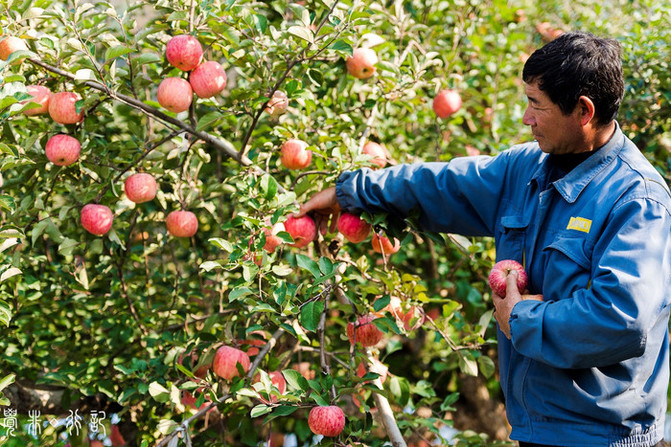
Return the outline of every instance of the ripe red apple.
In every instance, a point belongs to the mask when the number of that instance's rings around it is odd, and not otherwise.
[[[281,149],[281,162],[287,169],[305,169],[311,162],[312,154],[311,150],[307,150],[308,144],[304,141],[297,139],[289,139],[282,144]]]
[[[283,240],[276,235],[281,231],[285,231],[285,227],[283,223],[278,222],[270,228],[262,228],[265,235],[266,241],[263,247],[264,250],[269,253],[273,253],[279,245],[283,244]]]
[[[194,69],[189,76],[189,81],[194,92],[201,98],[208,98],[217,95],[223,91],[226,85],[227,80],[226,73],[222,66],[218,62],[212,61],[206,61]]]
[[[241,350],[227,346],[222,346],[216,351],[212,366],[214,374],[227,380],[230,380],[235,377],[240,376],[236,365],[239,363],[241,365],[244,372],[248,372],[250,365],[250,360],[247,354]]]
[[[441,91],[440,91],[433,101],[433,109],[436,115],[440,118],[445,118],[453,114],[459,110],[462,104],[462,100],[460,94],[455,90],[446,89]]]
[[[369,141],[364,145],[362,149],[362,153],[374,157],[370,162],[380,167],[380,168],[384,168],[387,162],[386,152],[383,146],[375,142]]]
[[[48,113],[49,101],[52,93],[47,87],[36,85],[28,85],[26,88],[28,94],[32,96],[32,99],[22,101],[21,104],[27,104],[31,102],[39,104],[41,106],[23,111],[24,115],[33,116]]]
[[[286,93],[280,90],[276,90],[271,97],[265,110],[268,113],[273,116],[278,116],[282,114],[287,110],[289,102],[288,98]]]
[[[290,234],[294,241],[290,246],[298,248],[302,248],[306,246],[316,238],[317,234],[316,224],[312,218],[308,215],[299,218],[295,218],[290,215],[284,224],[286,231]]]
[[[62,124],[74,124],[80,122],[83,118],[83,110],[79,113],[76,112],[76,107],[75,103],[82,98],[79,94],[72,92],[58,92],[52,94],[49,100],[48,110],[51,117],[55,122]]]
[[[97,236],[101,236],[107,233],[111,228],[113,221],[113,213],[107,206],[96,204],[87,204],[82,208],[80,216],[81,224],[87,231]]]
[[[177,113],[185,111],[190,107],[193,99],[193,93],[191,85],[187,80],[177,77],[169,77],[163,80],[162,80],[157,89],[157,100],[161,106],[170,111]]]
[[[345,416],[343,410],[337,406],[316,406],[318,407],[313,407],[308,416],[308,423],[309,427],[314,434],[321,435],[328,437],[333,437],[337,436],[343,431],[345,424]]]
[[[380,342],[384,336],[384,333],[378,329],[376,325],[371,322],[377,318],[377,316],[373,314],[369,314],[360,317],[356,320],[356,324],[349,322],[346,330],[348,338],[353,345],[356,342],[361,343],[362,346],[367,347],[373,346]]]
[[[54,164],[58,166],[68,166],[76,162],[80,154],[81,147],[79,142],[76,138],[63,134],[58,134],[51,137],[46,143],[45,150],[47,158]]]
[[[522,292],[526,289],[528,279],[527,274],[521,264],[513,260],[502,260],[495,264],[489,274],[489,283],[494,293],[502,297],[506,297],[506,276],[513,270],[517,270],[518,272],[517,286],[519,291]]]
[[[153,176],[147,173],[136,173],[127,178],[124,183],[124,188],[127,198],[131,201],[137,203],[144,203],[153,200],[157,192],[157,183]]]
[[[353,243],[358,243],[363,241],[368,235],[371,229],[371,225],[359,217],[351,213],[343,212],[340,216],[337,223],[337,227],[340,233],[349,241]]]
[[[188,34],[184,34],[172,37],[166,46],[166,58],[171,65],[183,71],[191,71],[199,65],[203,54],[203,50],[201,44],[195,37]]]
[[[173,236],[178,237],[192,237],[198,231],[198,220],[196,216],[193,212],[184,210],[180,210],[176,211],[169,213],[166,219],[166,224],[168,232]]]
[[[208,406],[211,402],[210,398],[207,395],[200,407],[196,407],[197,400],[198,400],[194,394],[186,390],[182,392],[181,402],[183,406],[188,409],[193,408],[196,412]],[[202,387],[195,390],[202,393],[204,388]]]
[[[0,41],[0,59],[6,61],[10,56],[13,52],[23,50],[28,51],[29,49],[23,39],[13,36],[9,36]]]
[[[366,79],[374,75],[376,68],[375,66],[378,62],[378,58],[376,52],[369,48],[358,48],[353,50],[353,55],[346,60],[346,67],[349,73],[350,74],[359,79]]]
[[[399,251],[400,247],[400,242],[397,238],[393,238],[393,245],[389,238],[385,236],[374,233],[372,237],[372,247],[374,251],[381,254],[390,255],[395,253]]]

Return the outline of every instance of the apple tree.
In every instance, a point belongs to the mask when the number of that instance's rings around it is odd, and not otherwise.
[[[413,216],[344,215],[335,231],[321,232],[312,219],[294,219],[302,201],[333,184],[342,171],[418,161],[446,161],[464,155],[493,155],[532,136],[520,123],[525,106],[519,76],[525,56],[561,31],[580,29],[616,36],[623,42],[628,90],[620,122],[669,180],[669,112],[668,45],[668,16],[652,0],[566,3],[486,0],[325,1],[169,0],[142,2],[4,0],[0,12],[3,34],[0,38],[0,153],[0,393],[0,439],[7,445],[248,445],[315,445],[422,445],[455,442],[459,445],[508,445],[505,419],[498,393],[495,334],[487,275],[495,257],[492,239],[424,233]]]

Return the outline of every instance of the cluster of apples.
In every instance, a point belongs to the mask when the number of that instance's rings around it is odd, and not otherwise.
[[[25,110],[24,114],[34,116],[48,113],[54,122],[65,125],[80,123],[84,118],[84,111],[76,112],[76,102],[82,99],[78,93],[68,91],[52,93],[49,88],[39,85],[27,85],[27,92],[33,98],[22,103],[36,103],[35,107]],[[78,160],[81,152],[81,144],[77,139],[67,134],[60,133],[50,137],[45,146],[45,153],[48,160],[56,166],[70,166]],[[81,208],[80,219],[82,227],[94,235],[101,236],[105,234],[112,228],[114,214],[108,206],[89,202]],[[157,181],[148,173],[135,173],[125,180],[124,189],[128,199],[138,204],[153,200],[157,192]],[[198,229],[198,220],[193,212],[180,210],[169,213],[166,219],[167,231],[175,237],[192,237]],[[10,36],[0,41],[0,58],[7,60],[13,52],[29,50],[23,39]],[[217,81],[218,77],[212,75],[211,65],[207,65],[195,79],[194,88],[196,92],[211,91],[211,76]],[[176,63],[180,63],[178,58]]]
[[[185,72],[189,72],[188,80],[181,77],[167,77],[160,82],[157,91],[157,100],[162,107],[174,113],[178,113],[188,110],[192,103],[194,93],[201,98],[209,98],[219,94],[225,89],[227,80],[226,73],[222,66],[217,61],[203,61],[203,49],[197,38],[188,34],[182,34],[171,38],[166,46],[166,57],[171,66]]]

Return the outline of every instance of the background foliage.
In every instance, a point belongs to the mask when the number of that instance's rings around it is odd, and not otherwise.
[[[377,323],[388,337],[370,353],[390,367],[382,394],[389,399],[402,434],[409,442],[434,441],[446,444],[444,426],[458,426],[458,445],[489,445],[506,440],[495,370],[495,336],[486,276],[495,256],[492,241],[421,233],[409,222],[368,215],[368,219],[402,239],[402,251],[386,259],[371,250],[369,241],[352,245],[333,233],[304,250],[284,246],[273,255],[263,254],[262,227],[285,220],[310,194],[332,184],[341,171],[371,165],[359,149],[368,138],[386,145],[394,163],[434,161],[475,154],[495,154],[532,136],[520,122],[526,105],[519,76],[524,59],[545,41],[548,28],[585,30],[617,38],[623,44],[627,89],[618,122],[669,182],[671,147],[668,2],[615,0],[611,1],[446,0],[258,2],[243,0],[164,1],[121,4],[37,0],[1,1],[0,20],[4,34],[23,37],[31,49],[0,65],[1,184],[0,207],[0,391],[5,390],[4,408],[11,407],[8,389],[46,390],[58,403],[41,409],[42,421],[67,416],[67,409],[104,409],[130,445],[153,445],[180,428],[180,441],[201,445],[255,445],[268,440],[271,432],[294,434],[300,443],[313,442],[306,420],[310,406],[332,402],[344,408],[349,419],[344,433],[332,443],[382,445],[387,438],[375,411],[374,386],[356,375],[356,367],[366,354],[348,343],[344,327],[358,315],[380,310],[393,295],[433,316],[407,329],[388,312]],[[193,33],[206,48],[206,59],[221,61],[229,77],[223,96],[202,100],[170,123],[157,113],[156,86],[166,76],[182,76],[163,57],[167,40],[180,33]],[[210,373],[203,382],[193,375],[192,351],[204,363],[221,343],[246,349],[260,371],[289,370],[306,361],[315,376],[311,381],[289,372],[289,391],[268,406],[258,398],[258,389],[272,390],[265,375],[255,389],[250,378],[220,381]],[[27,117],[21,112],[29,83],[81,93],[86,117],[82,124],[61,126],[47,116]],[[49,424],[35,440],[20,428],[12,438],[0,427],[6,445],[87,445],[92,433],[68,434],[64,425]],[[80,162],[61,169],[48,162],[43,149],[50,135],[62,132],[76,136],[82,143]],[[102,238],[89,234],[78,224],[81,206],[94,201],[110,206],[115,215],[113,230]],[[138,206],[124,198],[124,177],[140,170],[154,174],[161,188],[156,200]],[[279,162],[279,145],[292,136],[307,141],[313,151],[313,163],[305,172],[287,171]],[[373,46],[380,59],[376,76],[363,82],[346,73],[344,59],[358,46]],[[183,240],[167,235],[164,220],[168,212],[182,208],[196,212],[201,227],[195,237]],[[436,119],[430,104],[439,89],[456,88],[464,101],[461,110],[446,120]],[[193,391],[199,403],[231,396],[203,417],[184,423],[193,413],[181,403],[184,391]],[[277,119],[263,112],[265,103],[276,88],[287,92],[290,110]],[[475,402],[500,421],[483,428],[474,422],[484,417],[468,405]],[[119,99],[119,93],[147,106],[145,110]],[[477,400],[470,375],[485,398]],[[255,357],[251,348],[268,347]]]

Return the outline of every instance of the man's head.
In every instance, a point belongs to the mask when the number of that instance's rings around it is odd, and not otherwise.
[[[528,84],[534,84],[556,104],[565,115],[571,113],[578,105],[581,95],[589,98],[594,104],[594,115],[595,125],[607,125],[615,118],[624,93],[624,85],[621,60],[621,48],[617,40],[599,38],[584,32],[570,32],[564,34],[533,53],[526,62],[523,71],[523,81]]]

